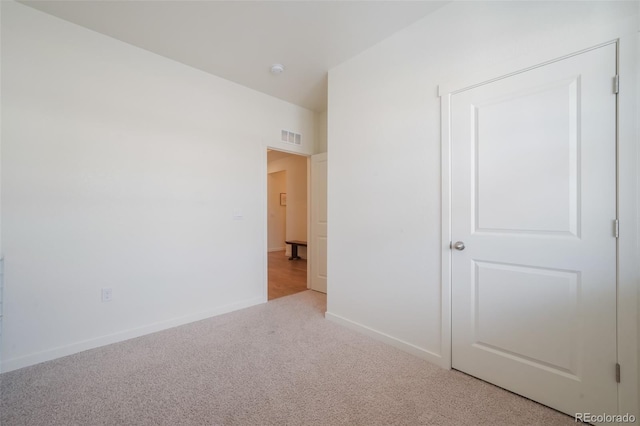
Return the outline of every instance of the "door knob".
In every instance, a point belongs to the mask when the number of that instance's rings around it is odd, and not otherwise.
[[[465,249],[465,244],[463,242],[459,241],[453,244],[453,246],[454,249],[461,251]]]

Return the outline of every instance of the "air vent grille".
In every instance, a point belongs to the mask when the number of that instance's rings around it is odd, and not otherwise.
[[[297,145],[301,145],[301,141],[302,137],[301,134],[293,132],[286,130],[282,130],[281,133],[281,141],[287,143]]]

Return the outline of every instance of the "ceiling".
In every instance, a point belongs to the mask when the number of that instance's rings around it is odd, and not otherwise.
[[[27,5],[98,32],[262,92],[318,112],[326,111],[327,99],[327,72],[331,68],[363,51],[442,6],[447,2],[424,1],[138,1],[62,1],[51,0],[47,1],[20,1]],[[274,62],[285,65],[285,73],[274,76],[268,71]]]

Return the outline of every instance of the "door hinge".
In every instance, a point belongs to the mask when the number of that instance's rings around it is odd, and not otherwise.
[[[621,368],[619,363],[616,363],[616,382],[619,383],[621,382]]]
[[[614,78],[614,94],[618,94],[619,92],[619,75],[616,75]]]
[[[617,220],[614,220],[614,234],[615,238],[619,238],[619,220],[615,219]]]

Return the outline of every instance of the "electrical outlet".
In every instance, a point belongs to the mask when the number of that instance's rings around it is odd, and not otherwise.
[[[102,302],[108,302],[112,300],[112,289],[110,288],[102,288]]]

